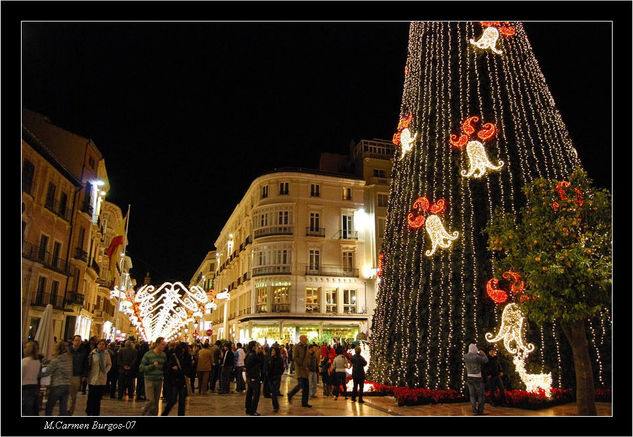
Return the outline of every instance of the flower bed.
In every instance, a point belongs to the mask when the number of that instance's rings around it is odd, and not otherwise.
[[[409,406],[442,403],[469,402],[469,396],[453,390],[434,390],[428,389],[388,386],[371,382],[365,382],[373,386],[373,391],[365,392],[362,396],[395,396],[398,406]],[[505,390],[506,401],[504,405],[509,407],[535,410],[542,409],[575,401],[575,392],[569,389],[560,389],[552,388],[549,398],[543,389],[537,392],[529,392],[522,390]],[[598,388],[596,392],[595,400],[599,402],[611,402],[611,388]],[[490,400],[490,392],[485,392],[486,400]]]

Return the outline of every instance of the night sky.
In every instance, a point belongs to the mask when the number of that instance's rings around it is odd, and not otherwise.
[[[188,282],[254,178],[271,169],[287,166],[317,168],[320,152],[346,153],[351,139],[391,138],[398,120],[408,37],[408,22],[324,23],[206,23],[24,23],[22,29],[23,106],[48,116],[54,124],[93,140],[104,156],[111,187],[107,200],[126,210],[131,203],[128,252],[134,264],[132,275],[140,281],[148,270],[155,284],[167,280]],[[601,187],[611,188],[611,23],[590,22],[561,23],[527,22],[525,27],[548,84],[589,176]]]

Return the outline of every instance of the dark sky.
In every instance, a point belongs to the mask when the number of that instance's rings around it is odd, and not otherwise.
[[[155,284],[170,279],[187,283],[253,179],[267,170],[282,166],[317,167],[319,153],[327,151],[345,153],[352,138],[390,138],[398,119],[408,38],[408,22],[380,23],[41,23],[23,23],[23,106],[49,116],[54,124],[93,140],[104,156],[111,187],[107,199],[125,209],[131,204],[128,251],[135,265],[131,275],[140,280],[148,270]],[[589,176],[601,187],[611,187],[611,23],[567,23],[527,22],[524,26],[552,93]]]

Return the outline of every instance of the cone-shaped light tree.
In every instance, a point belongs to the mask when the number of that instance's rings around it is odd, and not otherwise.
[[[464,389],[466,380],[462,357],[471,341],[483,348],[493,345],[488,341],[502,328],[512,332],[500,306],[493,301],[490,280],[503,274],[488,247],[484,230],[496,208],[514,216],[527,200],[520,188],[536,178],[566,179],[581,163],[520,22],[416,22],[411,24],[400,117],[393,140],[396,145],[382,261],[382,270],[372,328],[372,357],[369,373],[371,380],[385,384],[440,389]],[[554,387],[571,387],[574,381],[571,353],[556,322],[537,327],[521,320],[513,343],[516,372],[529,376],[536,387],[545,380]],[[587,322],[593,358],[602,363],[607,350],[609,315],[605,310],[598,318]],[[595,366],[598,386],[606,382],[606,366]]]

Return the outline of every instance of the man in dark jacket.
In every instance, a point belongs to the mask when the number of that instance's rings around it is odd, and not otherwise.
[[[212,367],[209,381],[210,387],[210,391],[215,391],[216,382],[218,381],[221,373],[221,364],[220,360],[221,356],[221,350],[222,344],[220,340],[217,340],[211,348],[213,363],[213,367]]]
[[[489,401],[495,406],[499,400],[504,405],[506,402],[504,387],[502,380],[503,370],[498,360],[496,348],[491,348],[489,351],[489,357],[488,362],[485,367],[485,372],[487,381],[488,389],[490,392],[490,397]],[[500,394],[496,397],[496,391],[498,387]]]
[[[89,372],[88,363],[88,357],[89,351],[87,346],[82,345],[81,336],[78,335],[74,336],[70,350],[72,357],[72,371],[70,391],[71,404],[68,410],[69,415],[73,414],[76,404],[76,400],[77,394],[81,387],[82,382],[86,381]]]
[[[138,356],[138,353],[134,347],[134,341],[130,339],[126,341],[125,347],[122,348],[117,355],[117,364],[119,375],[118,400],[121,400],[126,390],[127,390],[128,399],[132,401],[134,393],[134,370]]]
[[[257,409],[260,393],[264,361],[264,357],[260,345],[254,341],[250,341],[248,351],[245,361],[245,367],[247,386],[247,390],[245,402],[246,414],[253,416],[260,416],[261,414],[256,411]]]
[[[351,401],[354,402],[356,398],[357,390],[358,388],[358,393],[359,403],[364,403],[362,397],[365,378],[365,372],[364,368],[367,364],[366,360],[360,355],[361,351],[361,346],[356,346],[355,350],[355,354],[350,359],[352,366],[353,389]]]
[[[308,368],[309,364],[309,358],[307,342],[307,336],[301,334],[300,341],[293,349],[293,361],[295,364],[296,375],[298,379],[298,383],[287,395],[289,403],[293,397],[301,388],[302,392],[302,407],[312,407],[312,405],[308,404],[309,392],[309,384],[308,380],[309,370]]]
[[[143,373],[139,371],[140,363],[142,358],[149,350],[149,344],[144,340],[138,348],[138,358],[134,367],[134,374],[137,375],[137,382],[136,386],[137,400],[146,401],[145,393],[144,377]]]
[[[229,341],[222,346],[222,350],[220,365],[221,372],[220,379],[220,386],[218,394],[225,394],[229,393],[230,389],[230,381],[233,371],[234,359],[234,355],[232,349],[232,345]]]

